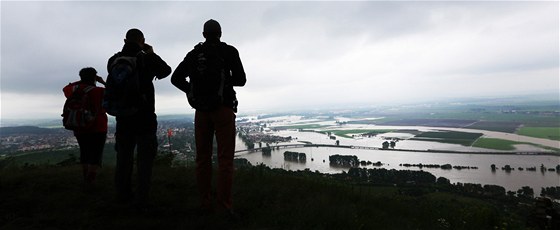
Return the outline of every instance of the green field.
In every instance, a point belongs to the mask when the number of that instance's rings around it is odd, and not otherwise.
[[[21,165],[28,164],[33,165],[52,164],[56,164],[67,159],[72,155],[78,159],[80,155],[79,149],[77,147],[72,149],[58,150],[49,150],[29,152],[13,156],[12,163],[16,165]],[[116,152],[114,149],[114,143],[106,143],[105,146],[102,161],[103,165],[107,165],[114,166],[116,163]]]
[[[490,138],[480,138],[475,142],[474,142],[472,146],[475,147],[491,149],[500,150],[505,150],[510,151],[515,149],[514,145],[519,144],[527,144],[525,143],[524,143],[512,141],[500,139]]]
[[[464,128],[473,129],[484,130],[502,132],[510,133],[514,133],[518,128],[521,124],[517,122],[493,121],[480,121]]]
[[[541,138],[553,140],[560,140],[560,127],[521,127],[517,132],[517,134],[527,136],[539,138]]]
[[[431,141],[445,143],[455,144],[459,144],[465,146],[470,146],[475,141],[483,134],[479,133],[469,133],[465,132],[447,131],[442,131],[440,132],[425,132],[415,136],[415,137],[410,140],[427,141]]]
[[[375,135],[391,132],[395,130],[370,129],[357,129],[353,130],[324,130],[319,132],[321,133],[325,133],[329,132],[334,135],[341,137],[349,138],[353,138],[352,134],[353,135],[363,134],[367,133],[372,134],[377,134]]]

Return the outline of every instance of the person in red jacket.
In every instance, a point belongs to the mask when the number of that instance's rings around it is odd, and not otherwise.
[[[107,124],[108,120],[105,110],[102,106],[104,92],[104,88],[95,86],[97,81],[105,86],[105,81],[101,77],[97,75],[97,71],[91,67],[87,67],[80,70],[79,75],[81,80],[69,84],[63,88],[64,95],[68,98],[74,93],[76,89],[83,89],[89,86],[94,86],[94,88],[87,92],[88,97],[92,104],[92,110],[96,117],[93,125],[89,128],[81,130],[74,130],[74,134],[78,142],[80,149],[80,162],[82,166],[84,182],[90,186],[95,180],[97,174],[97,170],[101,167],[103,151],[106,139],[107,130],[108,130]]]

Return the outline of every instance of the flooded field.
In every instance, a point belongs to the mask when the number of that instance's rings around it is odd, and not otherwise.
[[[367,167],[381,167],[389,169],[406,170],[423,170],[431,173],[438,177],[448,178],[452,182],[487,184],[493,184],[502,186],[509,190],[515,191],[524,186],[530,186],[539,194],[541,187],[560,186],[560,173],[549,171],[527,171],[526,168],[543,166],[547,168],[554,168],[560,164],[560,156],[546,155],[485,154],[485,152],[497,153],[506,151],[493,150],[468,146],[428,141],[408,140],[415,136],[409,130],[427,131],[438,130],[443,130],[474,133],[482,133],[484,137],[499,138],[560,148],[560,142],[505,133],[491,131],[456,128],[416,126],[384,126],[353,124],[339,125],[333,121],[311,120],[304,120],[300,117],[290,116],[281,119],[277,118],[269,120],[269,127],[309,127],[310,131],[303,132],[299,129],[284,129],[276,131],[263,131],[268,134],[285,137],[292,137],[292,142],[275,143],[270,146],[304,143],[335,145],[337,143],[342,146],[357,146],[381,148],[384,141],[398,138],[394,150],[370,150],[329,147],[312,147],[288,149],[274,149],[270,155],[264,155],[259,151],[250,153],[241,151],[237,156],[248,160],[253,164],[264,164],[271,167],[289,170],[301,170],[308,169],[325,173],[339,173],[349,168],[331,166],[328,159],[330,155],[356,155],[361,161],[381,162],[383,166],[364,166]],[[390,132],[370,137],[364,137],[357,135],[353,138],[337,136],[333,138],[318,131],[333,130],[394,130]],[[456,166],[468,166],[478,169],[451,169],[406,167],[402,164],[450,164]],[[305,153],[308,159],[304,162],[297,162],[284,160],[283,154],[286,150]],[[515,145],[517,151],[551,151],[534,145],[527,144]],[[510,172],[499,169],[507,164],[516,169]],[[243,150],[247,147],[238,139],[237,150]],[[499,167],[495,172],[491,170],[492,163]],[[450,153],[454,151],[470,152],[472,153]],[[398,151],[398,149],[415,150],[419,151]],[[422,152],[428,150],[435,150],[441,152]]]

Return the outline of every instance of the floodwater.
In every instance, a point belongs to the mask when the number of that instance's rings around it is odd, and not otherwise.
[[[541,172],[539,167],[553,168],[560,164],[560,156],[540,155],[482,154],[468,154],[398,151],[394,150],[370,150],[327,147],[307,147],[299,148],[273,150],[271,156],[263,156],[261,152],[248,153],[244,152],[237,153],[236,156],[249,160],[253,165],[262,163],[270,167],[291,170],[302,170],[307,169],[324,173],[341,173],[349,168],[329,166],[329,156],[337,154],[346,155],[356,155],[360,161],[382,162],[381,168],[403,170],[423,170],[431,173],[438,177],[445,177],[453,183],[459,182],[464,183],[490,184],[502,186],[509,191],[516,191],[525,185],[533,188],[537,196],[543,187],[560,186],[560,173],[549,171]],[[396,143],[396,149],[484,152],[493,151],[498,151],[451,144],[421,141],[402,140]],[[313,132],[299,132],[295,130],[284,130],[269,134],[280,136],[290,136],[297,139],[289,143],[278,143],[277,145],[295,144],[302,140],[316,144],[329,144],[334,145],[336,140],[330,139],[327,135]],[[341,145],[381,147],[383,134],[377,137],[369,138],[346,138],[336,137]],[[403,164],[421,164],[450,164],[454,166],[466,166],[475,167],[479,169],[455,169],[447,170],[436,168],[425,168],[399,166]],[[299,162],[285,161],[283,155],[284,151],[292,151],[305,153],[307,157],[306,162]],[[397,137],[406,139],[409,134],[396,132],[387,134],[384,137]],[[542,151],[537,146],[517,146],[522,151]],[[242,150],[247,149],[239,137],[237,141],[236,150]],[[516,170],[507,172],[499,168],[509,165]],[[498,169],[492,173],[491,164],[495,164]],[[536,167],[538,171],[526,171],[530,167]],[[420,129],[417,127],[398,127],[406,129]],[[376,168],[370,165],[365,168]],[[519,166],[525,170],[520,171]]]

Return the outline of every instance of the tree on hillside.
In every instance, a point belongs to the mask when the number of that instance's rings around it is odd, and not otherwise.
[[[498,198],[503,196],[506,194],[506,190],[504,187],[496,185],[484,185],[483,187],[485,192],[484,195],[486,196]]]
[[[522,188],[517,191],[517,193],[518,197],[531,198],[533,198],[534,194],[533,188],[532,188],[528,186],[523,186]]]
[[[442,185],[450,185],[450,180],[444,177],[439,177],[438,179],[437,177],[436,183]]]

